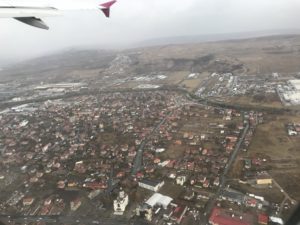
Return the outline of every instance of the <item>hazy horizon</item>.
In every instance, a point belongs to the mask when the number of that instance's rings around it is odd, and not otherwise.
[[[88,48],[107,49],[128,48],[137,46],[149,41],[174,37],[183,37],[241,33],[280,30],[298,30],[297,22],[300,18],[298,11],[300,7],[300,2],[296,0],[267,0],[263,1],[253,0],[240,1],[236,0],[222,1],[224,0],[188,0],[183,3],[170,0],[161,1],[157,0],[148,1],[144,0],[119,0],[117,4],[113,6],[111,18],[107,19],[97,10],[66,11],[64,16],[56,17],[42,18],[50,27],[49,31],[37,29],[8,18],[0,19],[0,39],[1,43],[0,66],[7,64],[73,48]],[[84,4],[97,6],[100,1],[92,0],[85,0]],[[60,0],[61,5],[65,5],[65,9],[71,6],[68,0]],[[31,1],[21,0],[26,4]],[[82,3],[82,0],[76,0],[77,3]],[[99,3],[107,1],[103,0]]]

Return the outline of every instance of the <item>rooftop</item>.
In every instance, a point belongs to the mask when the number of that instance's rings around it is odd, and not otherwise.
[[[152,207],[154,207],[156,205],[160,205],[164,207],[165,209],[170,204],[173,199],[167,196],[165,196],[161,194],[157,193],[153,194],[146,202],[146,204]]]
[[[211,215],[209,220],[211,224],[226,225],[252,225],[254,220],[253,216],[252,216],[249,214],[240,213],[236,213],[230,212],[224,209],[218,208],[214,208]]]

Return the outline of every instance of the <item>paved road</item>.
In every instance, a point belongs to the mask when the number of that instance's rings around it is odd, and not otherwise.
[[[221,177],[220,178],[220,184],[218,189],[216,193],[208,202],[205,208],[205,216],[206,218],[204,220],[200,221],[200,224],[207,224],[208,222],[208,217],[212,209],[215,205],[217,199],[224,190],[227,180],[227,175],[232,165],[236,159],[238,152],[239,154],[240,147],[248,131],[249,127],[249,123],[247,123],[239,140],[235,147],[235,148],[230,157],[223,173]]]
[[[164,124],[166,120],[172,113],[172,111],[166,115],[160,122],[151,132],[148,137],[145,138],[140,145],[135,158],[134,163],[132,170],[132,173],[131,173],[133,176],[137,174],[136,173],[142,169],[142,163],[144,148],[147,143],[152,135]]]
[[[284,204],[289,200],[292,204],[296,204],[298,202],[296,201],[290,197],[286,191],[281,187],[275,179],[273,179],[273,183],[282,193],[285,197],[281,204],[280,205],[279,214],[280,216],[283,210]]]

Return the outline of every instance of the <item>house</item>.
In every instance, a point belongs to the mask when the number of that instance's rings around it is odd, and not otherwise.
[[[61,181],[63,180],[57,182],[57,188],[62,189],[66,188],[65,187],[65,181]]]
[[[282,218],[275,216],[271,216],[269,217],[270,221],[271,221],[276,224],[284,225],[282,224],[284,224]]]
[[[257,179],[256,182],[258,185],[268,185],[272,184],[272,178],[259,178],[261,179]]]
[[[78,198],[70,202],[70,207],[72,211],[76,211],[81,205],[81,200]]]
[[[258,175],[256,179],[256,184],[261,185],[271,185],[272,183],[272,178],[267,174],[260,174],[262,175]]]
[[[167,149],[163,148],[158,148],[154,151],[157,153],[161,153],[165,151]]]
[[[140,187],[156,192],[164,185],[164,181],[158,181],[143,179],[143,180],[138,182],[139,187]]]
[[[257,199],[249,197],[248,196],[245,200],[245,205],[249,207],[253,207],[253,208],[257,206],[258,202]]]
[[[144,218],[149,221],[152,221],[152,214],[153,216],[152,208],[148,207],[145,203],[141,208],[141,206],[136,209],[136,215],[140,217]]]
[[[219,186],[220,184],[220,178],[218,177],[217,176],[214,180],[213,184],[216,186]]]
[[[288,135],[291,136],[296,136],[298,134],[297,131],[289,129],[288,130]]]
[[[258,223],[261,225],[267,225],[269,221],[269,219],[268,215],[264,214],[265,213],[260,213],[258,216]]]
[[[187,177],[185,176],[178,176],[176,179],[176,184],[183,186],[187,179]]]
[[[23,205],[25,206],[29,206],[33,203],[34,199],[33,197],[27,197],[23,198]]]
[[[195,196],[195,192],[191,190],[187,190],[184,195],[183,198],[186,200],[191,201]]]
[[[210,184],[209,180],[205,180],[203,184],[203,187],[207,188],[211,185]]]
[[[170,219],[173,221],[174,221],[178,224],[180,224],[188,208],[186,207],[188,206],[177,206],[174,210]]]

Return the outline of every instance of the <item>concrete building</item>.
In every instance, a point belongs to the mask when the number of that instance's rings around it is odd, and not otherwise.
[[[138,183],[140,187],[156,192],[164,185],[164,181],[156,181],[144,179],[145,180],[143,180],[139,182]]]
[[[221,197],[224,200],[230,201],[231,202],[239,204],[237,205],[242,205],[244,201],[244,197],[246,197],[242,193],[232,189],[228,188],[227,188],[223,193]]]
[[[187,179],[186,176],[178,176],[176,179],[176,184],[183,186]]]
[[[294,90],[300,91],[300,79],[295,79],[297,80],[289,80],[288,83],[290,86],[294,88]]]
[[[116,200],[115,199],[113,203],[114,207],[114,214],[117,215],[123,215],[123,214],[125,211],[126,207],[128,204],[129,200],[128,196],[125,192],[121,190],[119,193],[119,195]]]
[[[152,208],[155,206],[160,206],[164,208],[164,209],[168,209],[167,208],[172,201],[173,199],[167,196],[161,195],[163,194],[156,193],[152,195],[146,202],[146,204]]]
[[[138,207],[136,210],[136,214],[139,218],[140,217],[147,219],[145,220],[152,221],[152,219],[153,213],[151,208],[149,207]]]
[[[256,181],[257,184],[260,185],[271,185],[272,183],[272,178],[258,178]]]
[[[289,80],[286,85],[278,85],[277,90],[277,92],[282,101],[285,105],[299,105],[300,103],[300,79],[296,80]]]
[[[272,183],[272,177],[268,174],[267,173],[263,173],[263,174],[258,175],[256,180],[256,184],[261,185],[271,185]]]

